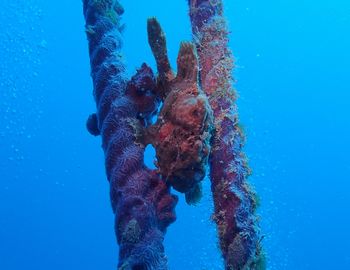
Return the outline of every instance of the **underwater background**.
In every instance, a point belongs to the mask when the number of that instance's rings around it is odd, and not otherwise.
[[[350,269],[350,85],[350,1],[274,0],[269,1],[249,0],[225,0],[225,8],[231,31],[231,46],[236,59],[235,76],[241,122],[247,135],[246,151],[253,173],[250,179],[260,197],[261,205],[259,212],[264,237],[263,241],[268,258],[268,269],[279,270],[329,269],[344,270]],[[86,130],[85,123],[88,116],[94,109],[88,52],[81,1],[13,0],[0,0],[0,270],[116,269],[117,249],[113,228],[113,216],[110,204],[100,139],[92,137]],[[220,270],[222,266],[214,225],[211,220],[212,206],[208,180],[205,180],[205,197],[197,207],[187,206],[182,197],[177,208],[177,221],[171,225],[166,236],[165,246],[171,269]],[[127,26],[124,35],[124,51],[130,75],[144,62],[155,64],[147,42],[146,21],[148,17],[157,16],[167,35],[170,58],[174,67],[180,41],[192,40],[186,0],[121,1],[126,11],[123,18]],[[152,167],[154,154],[149,150],[145,162]]]

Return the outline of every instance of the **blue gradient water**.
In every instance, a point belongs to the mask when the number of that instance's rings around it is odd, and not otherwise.
[[[246,149],[254,173],[251,179],[261,197],[260,215],[266,250],[269,260],[269,269],[278,270],[345,270],[350,269],[350,165],[349,161],[350,141],[350,2],[343,0],[283,0],[260,1],[256,0],[226,0],[226,12],[232,32],[231,41],[237,64],[235,75],[240,96],[239,102],[240,116],[248,137]],[[0,5],[0,270],[116,269],[117,251],[113,230],[113,217],[109,202],[107,182],[104,175],[103,156],[99,140],[89,135],[85,129],[85,119],[94,109],[81,1],[64,0],[58,1],[36,0],[1,0]],[[215,228],[210,219],[212,208],[207,179],[205,197],[198,207],[187,207],[182,199],[177,209],[178,221],[170,227],[165,241],[171,269],[218,270],[222,268],[215,235]],[[123,4],[126,10],[125,52],[130,75],[144,61],[155,65],[146,40],[146,18],[157,15],[166,32],[173,67],[180,41],[191,39],[186,1],[124,0]],[[152,162],[152,156],[148,155],[148,163]]]

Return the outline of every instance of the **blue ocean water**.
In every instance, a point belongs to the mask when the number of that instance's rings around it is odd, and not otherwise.
[[[265,248],[268,258],[268,269],[279,270],[350,269],[350,165],[348,156],[350,152],[350,1],[274,0],[269,1],[247,0],[225,0],[225,8],[231,31],[231,44],[236,60],[236,76],[241,120],[247,135],[246,151],[254,173],[250,179],[261,198],[260,216]],[[90,71],[81,1],[1,0],[0,8],[0,270],[78,269],[91,270],[116,268],[117,250],[113,229],[113,220],[99,139],[91,137],[85,129],[86,118],[94,109]],[[171,269],[216,270],[222,269],[214,225],[210,219],[212,208],[208,180],[206,180],[204,200],[196,207],[189,207],[181,200],[177,209],[178,221],[169,228],[165,244]],[[180,41],[191,39],[186,1],[124,1],[126,30],[124,51],[130,75],[143,61],[155,65],[147,43],[146,30],[146,18],[152,16],[158,17],[167,35],[170,56],[174,67]],[[146,161],[152,164],[152,156],[150,152]]]

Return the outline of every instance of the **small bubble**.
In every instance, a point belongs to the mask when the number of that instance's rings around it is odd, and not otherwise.
[[[48,48],[47,47],[47,41],[46,40],[42,40],[39,44],[39,48],[40,47],[44,49]]]

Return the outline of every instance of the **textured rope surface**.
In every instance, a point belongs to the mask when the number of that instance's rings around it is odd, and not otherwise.
[[[113,210],[115,214],[115,230],[120,248],[119,257],[119,269],[155,269],[163,270],[167,269],[167,261],[164,253],[163,240],[166,229],[175,219],[174,208],[177,201],[176,197],[171,195],[167,186],[154,171],[148,170],[144,164],[144,147],[136,142],[136,135],[143,127],[147,126],[158,108],[159,100],[154,92],[156,84],[152,70],[145,63],[128,82],[124,74],[125,70],[121,55],[122,41],[121,32],[123,27],[120,22],[123,9],[119,2],[114,0],[84,0],[83,5],[84,14],[86,21],[86,32],[88,37],[92,79],[94,88],[94,96],[97,106],[96,114],[90,116],[87,123],[88,130],[94,135],[102,135],[102,145],[105,155],[106,174],[110,184],[110,193]]]
[[[261,251],[260,240],[258,231],[257,218],[255,214],[256,204],[256,197],[248,185],[247,178],[250,172],[242,149],[244,145],[244,135],[238,124],[238,118],[236,104],[236,93],[233,87],[232,71],[234,66],[232,53],[228,45],[228,32],[225,18],[223,16],[223,5],[221,0],[189,0],[190,14],[194,41],[196,45],[200,64],[200,79],[202,88],[207,95],[214,114],[214,122],[215,132],[210,159],[210,175],[214,200],[214,206],[215,212],[213,216],[218,228],[220,245],[225,262],[225,268],[230,270],[245,269],[265,269],[265,263]]]

